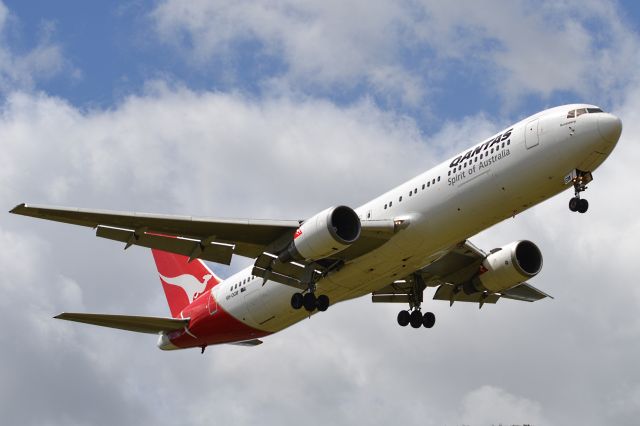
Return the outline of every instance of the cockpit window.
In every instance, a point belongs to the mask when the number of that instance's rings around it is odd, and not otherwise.
[[[575,110],[572,110],[567,113],[567,119],[574,118],[586,113],[601,113],[605,112],[601,109],[596,107],[594,108],[583,108]]]

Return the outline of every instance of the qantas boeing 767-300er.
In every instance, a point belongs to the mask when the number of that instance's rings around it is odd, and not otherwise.
[[[372,302],[405,304],[408,309],[399,311],[397,322],[402,326],[431,328],[435,322],[434,313],[421,311],[425,288],[435,287],[433,299],[494,305],[500,298],[532,302],[549,296],[526,282],[542,270],[542,254],[532,241],[518,240],[486,253],[466,240],[471,236],[569,188],[575,189],[568,208],[573,212],[586,213],[589,202],[580,196],[592,179],[592,172],[607,158],[617,143],[622,129],[621,120],[593,105],[577,104],[552,108],[528,117],[354,210],[344,205],[328,208],[306,220],[216,219],[19,204],[11,213],[96,228],[96,236],[123,242],[126,248],[135,245],[151,248],[171,313],[172,318],[80,313],[62,313],[55,318],[139,332],[159,334],[158,348],[168,350],[228,343],[247,345],[261,344],[260,338],[282,330],[337,302],[372,294]],[[229,264],[234,254],[255,259],[251,266],[222,281],[201,260]]]

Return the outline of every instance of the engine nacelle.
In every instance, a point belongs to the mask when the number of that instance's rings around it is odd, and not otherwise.
[[[361,222],[354,210],[345,206],[338,206],[329,208],[317,214],[304,222],[295,233],[293,240],[285,251],[279,257],[281,261],[288,261],[292,259],[312,261],[328,257],[345,249],[359,238],[361,230]]]
[[[533,243],[526,240],[511,243],[488,255],[482,264],[479,273],[468,283],[463,286],[464,293],[471,294],[481,291],[487,291],[493,293],[503,291],[513,287],[538,274],[542,267],[543,262],[541,253],[538,247]]]

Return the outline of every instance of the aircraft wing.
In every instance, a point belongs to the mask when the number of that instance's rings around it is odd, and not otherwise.
[[[13,208],[10,212],[16,214],[94,228],[98,237],[119,241],[125,244],[125,249],[132,245],[162,250],[194,258],[198,258],[224,264],[229,264],[233,254],[254,258],[258,258],[257,265],[269,264],[268,271],[270,279],[288,284],[292,280],[300,280],[299,268],[292,268],[287,264],[273,263],[269,253],[285,247],[302,221],[294,220],[226,219],[99,210],[33,205],[28,205],[23,203]],[[326,264],[353,259],[384,244],[398,230],[393,220],[362,220],[362,236],[347,249],[336,254],[332,261],[326,260]],[[266,276],[267,272],[258,267],[259,276]],[[286,275],[293,272],[292,278]]]
[[[401,280],[396,281],[379,290],[372,293],[372,301],[385,303],[408,303],[411,290],[416,286],[423,288],[428,287],[438,287],[433,298],[437,300],[447,300],[452,304],[456,301],[477,303],[481,305],[485,303],[495,303],[501,298],[532,302],[551,296],[525,282],[502,292],[488,295],[480,293],[469,295],[460,290],[460,286],[474,277],[487,254],[467,240],[443,252],[437,260]]]
[[[99,314],[81,313],[61,313],[53,318],[118,329],[143,333],[156,334],[163,332],[168,332],[182,329],[188,325],[189,319],[182,319],[158,317],[152,317],[121,315]]]
[[[262,254],[266,247],[288,232],[291,236],[301,223],[295,220],[224,219],[114,211],[56,207],[36,205],[29,205],[22,203],[9,212],[16,214],[95,228],[97,236],[123,242],[128,245],[137,245],[158,249],[220,263],[229,264],[232,254],[254,258]],[[179,238],[165,238],[172,235]]]

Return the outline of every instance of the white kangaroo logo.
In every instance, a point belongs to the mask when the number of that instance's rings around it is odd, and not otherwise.
[[[195,276],[188,274],[184,274],[176,277],[170,278],[163,275],[159,274],[162,280],[168,284],[180,287],[184,290],[189,300],[189,303],[192,303],[196,295],[201,294],[207,286],[208,281],[212,278],[212,274],[207,274],[202,277],[203,281],[201,283]]]

